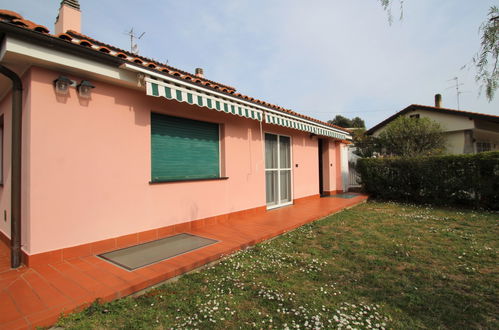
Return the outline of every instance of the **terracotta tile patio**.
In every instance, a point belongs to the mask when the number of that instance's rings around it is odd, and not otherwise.
[[[0,240],[0,329],[32,329],[38,326],[49,326],[55,323],[61,314],[84,308],[98,298],[108,301],[128,295],[216,260],[222,256],[278,235],[320,218],[365,201],[367,196],[359,195],[351,199],[341,198],[320,198],[273,210],[257,215],[245,215],[214,225],[193,229],[188,232],[221,241],[219,243],[156,263],[133,271],[127,271],[94,256],[75,258],[56,263],[21,268],[14,270],[10,269],[10,257],[8,247]]]

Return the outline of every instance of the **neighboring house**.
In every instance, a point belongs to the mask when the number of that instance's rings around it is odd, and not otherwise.
[[[2,131],[0,206],[0,238],[14,242],[19,239],[26,262],[32,264],[91,254],[95,246],[104,251],[109,238],[124,242],[134,237],[147,237],[151,230],[165,235],[175,228],[190,228],[200,221],[225,219],[242,212],[261,212],[344,190],[346,145],[351,138],[350,131],[238,93],[233,88],[204,78],[201,69],[191,74],[100,42],[82,34],[80,30],[80,8],[77,0],[63,0],[54,33],[8,10],[0,10],[0,126]],[[16,161],[17,132],[13,115],[22,108],[21,167]],[[11,85],[17,75],[22,81],[22,100],[18,104]]]
[[[499,150],[499,116],[471,112],[444,108],[441,107],[441,98],[438,93],[435,98],[435,106],[428,106],[412,104],[368,130],[365,133],[369,135],[378,136],[389,123],[400,116],[408,116],[412,118],[426,117],[439,123],[443,129],[446,139],[446,144],[447,152],[451,154],[469,154],[487,151]]]

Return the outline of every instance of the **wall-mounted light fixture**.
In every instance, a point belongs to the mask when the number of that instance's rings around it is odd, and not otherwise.
[[[68,95],[69,93],[69,87],[75,84],[72,80],[65,76],[61,75],[56,79],[54,81],[54,87],[57,94],[62,95]]]
[[[77,84],[77,89],[78,93],[81,98],[85,98],[87,99],[91,97],[91,90],[96,87],[93,84],[86,80],[82,80],[80,84],[78,86]]]

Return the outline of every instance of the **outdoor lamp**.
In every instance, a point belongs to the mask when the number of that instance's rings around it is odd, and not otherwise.
[[[96,87],[89,82],[90,81],[84,80],[78,85],[77,86],[77,90],[80,97],[89,99],[91,95],[91,89],[95,88]]]
[[[61,75],[53,82],[57,94],[62,95],[67,95],[69,92],[69,86],[71,86],[72,82],[68,77]]]

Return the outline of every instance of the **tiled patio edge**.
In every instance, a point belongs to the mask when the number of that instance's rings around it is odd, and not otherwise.
[[[0,294],[6,293],[5,298],[13,305],[5,307],[2,303],[2,311],[15,313],[8,320],[0,321],[0,329],[33,329],[38,326],[49,326],[55,323],[60,315],[83,309],[97,299],[106,302],[135,293],[201,267],[225,256],[297,228],[303,225],[323,218],[366,201],[368,196],[360,196],[350,199],[315,199],[288,207],[273,210],[259,214],[242,215],[229,221],[223,221],[214,225],[191,228],[190,233],[212,237],[218,237],[220,243],[147,266],[132,272],[128,272],[94,256],[76,257],[48,265],[38,265],[18,271],[17,282],[6,287],[0,286]],[[38,310],[26,313],[35,302],[26,300],[26,295],[33,295],[34,300],[46,299],[47,292],[65,299],[66,303],[56,303],[49,298],[50,307],[44,300],[46,306]],[[27,282],[24,289],[11,287]],[[28,286],[32,292],[28,292]]]
[[[23,260],[28,267],[44,264],[58,262],[77,257],[82,257],[94,255],[112,251],[116,249],[124,248],[139,244],[148,242],[175,234],[219,223],[230,222],[231,219],[242,216],[259,214],[266,211],[266,205],[254,208],[248,209],[206,218],[186,222],[167,226],[145,231],[93,242],[56,250],[30,255],[23,251]],[[321,197],[318,195],[312,195],[293,200],[294,204],[302,203]],[[5,238],[10,241],[6,236]]]

